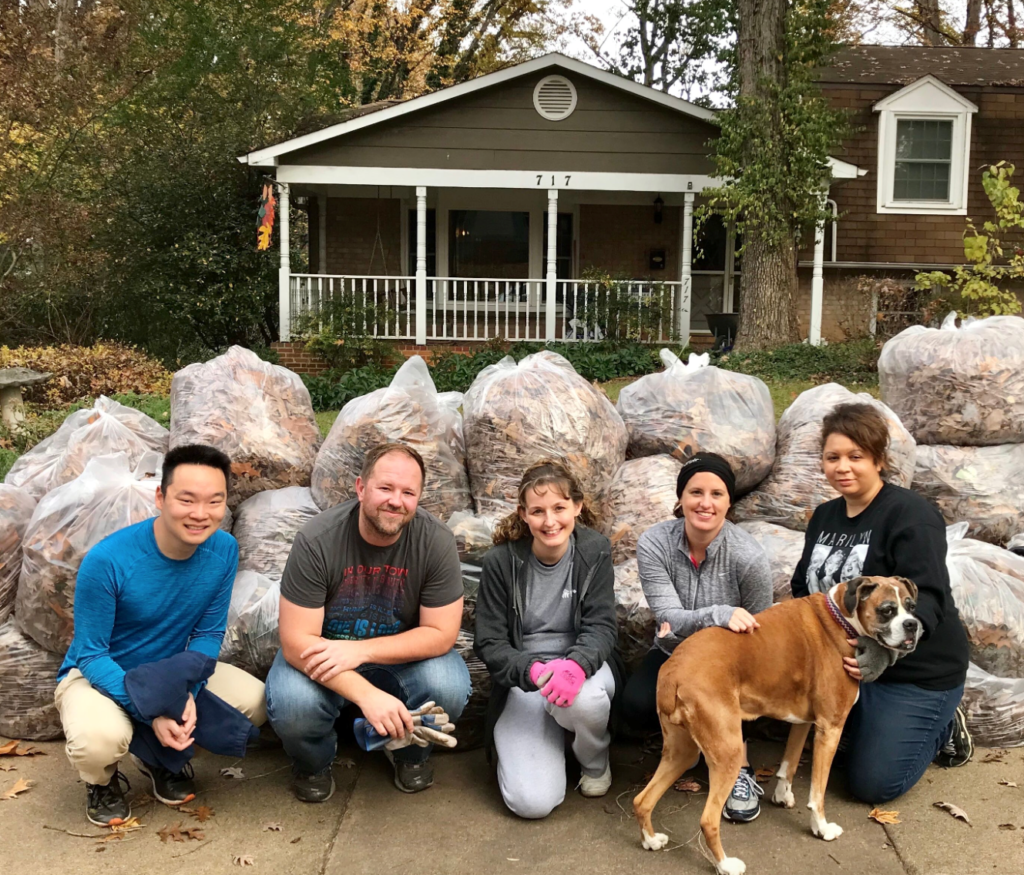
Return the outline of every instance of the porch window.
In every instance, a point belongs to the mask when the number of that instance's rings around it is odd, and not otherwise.
[[[953,124],[952,120],[898,119],[897,124],[893,196],[895,201],[949,201],[952,158]]]
[[[449,268],[451,277],[510,279],[522,279],[529,276],[529,212],[517,212],[466,210],[451,210],[449,214]]]

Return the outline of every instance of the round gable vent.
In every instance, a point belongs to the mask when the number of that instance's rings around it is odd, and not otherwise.
[[[571,82],[563,76],[551,75],[542,79],[535,88],[533,97],[535,109],[544,118],[551,121],[558,121],[563,120],[572,114],[576,106],[577,98],[576,90]]]

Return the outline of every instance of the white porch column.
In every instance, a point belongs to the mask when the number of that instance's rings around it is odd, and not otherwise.
[[[675,313],[675,326],[679,339],[679,343],[684,346],[689,343],[691,316],[692,282],[692,257],[694,193],[689,191],[684,193],[683,219],[680,234],[680,247],[681,255],[680,278],[681,286],[676,300]]]
[[[279,217],[279,252],[280,256],[279,277],[279,341],[286,342],[291,340],[290,258],[290,233],[289,228],[290,198],[289,185],[285,183],[279,183],[278,207]]]
[[[547,231],[548,235],[546,257],[546,299],[545,322],[545,337],[548,342],[556,340],[556,299],[557,277],[557,207],[558,189],[548,189],[547,218]]]
[[[328,274],[327,265],[327,220],[328,198],[327,188],[323,188],[318,195],[319,202],[318,251],[319,255],[318,272],[323,275]]]
[[[416,275],[415,343],[419,345],[426,345],[427,313],[427,243],[426,239],[427,231],[427,189],[423,186],[416,186],[416,193],[417,212],[416,217]]]
[[[810,344],[816,346],[821,344],[821,334],[823,299],[824,224],[824,219],[820,219],[816,224],[815,228],[810,313],[809,335],[808,340]],[[821,194],[821,206],[824,210],[827,190]]]

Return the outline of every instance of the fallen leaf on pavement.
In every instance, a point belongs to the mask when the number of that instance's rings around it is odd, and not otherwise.
[[[689,793],[698,792],[701,790],[701,785],[695,780],[691,778],[683,778],[674,783],[674,788],[676,791]]]
[[[1002,763],[1005,751],[998,750],[988,752],[982,759],[981,762],[986,763]]]
[[[775,769],[764,767],[762,767],[755,770],[755,777],[758,783],[763,783],[775,775]]]
[[[0,771],[6,772],[16,770],[17,767],[12,763],[0,763]]]
[[[225,778],[243,780],[245,777],[243,769],[239,767],[228,767],[220,769],[220,775]]]
[[[175,842],[183,842],[187,839],[202,841],[206,836],[200,827],[192,827],[182,828],[182,822],[179,822],[173,826],[166,826],[157,832],[161,840],[164,844],[169,839]]]
[[[9,800],[30,789],[34,782],[24,779],[19,779],[10,789],[0,794],[0,800]]]
[[[899,816],[899,812],[894,810],[892,811],[882,810],[876,807],[867,816],[881,824],[897,824],[901,823]]]
[[[355,767],[355,761],[350,758],[340,758],[334,761],[334,765],[339,767],[348,769]]]
[[[967,814],[963,809],[953,803],[945,802],[935,802],[932,806],[947,811],[953,817],[966,823],[970,826],[974,826],[971,823]]]
[[[130,817],[122,823],[110,826],[111,833],[124,833],[134,831],[142,828],[143,826],[137,817]]]
[[[291,840],[290,842],[291,844],[295,844],[299,843],[302,839],[302,836],[297,836],[297,837]]]
[[[97,839],[95,844],[99,845],[103,845],[113,841],[121,841],[124,837],[124,833],[111,833],[111,834]]]
[[[0,748],[0,756],[18,756],[16,757],[45,755],[45,751],[40,750],[29,745],[18,748],[21,743],[19,740],[13,740],[3,744]]]
[[[1000,780],[998,783],[1001,785],[1013,788],[1017,788],[1019,786],[1015,782],[1007,780]]]
[[[998,829],[1003,830],[1014,830],[1018,827],[1011,823],[1004,823],[998,825]]]
[[[263,825],[263,831],[271,831],[280,832],[283,828],[281,823],[277,822],[268,822]]]
[[[202,805],[193,810],[189,810],[189,814],[201,823],[205,822],[211,817],[215,815],[215,811],[210,806]]]
[[[14,755],[13,753],[20,743],[20,740],[13,740],[0,745],[0,756]]]
[[[233,864],[241,867],[254,866],[255,862],[254,858],[250,855],[234,855],[232,860]]]

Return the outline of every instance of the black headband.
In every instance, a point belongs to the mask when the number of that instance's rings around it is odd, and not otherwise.
[[[706,472],[715,474],[723,481],[729,494],[730,504],[734,503],[735,499],[736,482],[734,473],[726,459],[717,454],[708,452],[700,452],[684,462],[677,479],[677,498],[681,498],[687,482],[697,473]]]

